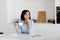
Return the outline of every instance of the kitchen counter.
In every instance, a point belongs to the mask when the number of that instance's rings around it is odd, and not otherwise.
[[[60,24],[49,24],[49,23],[36,23],[34,24],[34,28],[35,30],[34,30],[34,36],[31,36],[31,35],[19,35],[17,34],[17,32],[15,31],[13,24],[9,24],[10,25],[4,26],[4,27],[0,28],[0,31],[3,31],[5,34],[4,36],[0,37],[0,40],[5,40],[6,39],[6,40],[60,40]],[[16,36],[15,34],[17,34]],[[38,35],[37,37],[36,35]],[[40,37],[39,35],[41,35]],[[17,36],[18,35],[18,36]]]

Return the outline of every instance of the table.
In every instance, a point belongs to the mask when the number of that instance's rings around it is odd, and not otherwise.
[[[37,35],[40,34],[38,35],[42,35],[42,37],[37,37],[33,38],[29,35],[25,35],[15,36],[10,35],[13,34],[13,35],[16,34],[15,30],[13,26],[13,24],[9,24],[9,25],[5,27],[5,26],[1,28],[0,26],[0,31],[2,31],[6,34],[4,35],[6,36],[0,37],[0,40],[6,40],[4,39],[9,40],[24,40],[20,38],[27,38],[28,40],[32,39],[30,40],[60,40],[60,25],[47,23],[35,23],[34,26],[35,26],[35,30],[34,31],[36,32],[33,32]]]
[[[35,40],[36,38],[34,37],[37,37],[42,38],[38,36],[40,35],[38,35],[35,36],[35,35],[30,36],[32,35],[24,34],[5,34],[2,36],[0,36],[0,40]]]

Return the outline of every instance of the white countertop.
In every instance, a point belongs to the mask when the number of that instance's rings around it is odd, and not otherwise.
[[[56,25],[58,24],[53,24],[41,23],[36,23],[34,24],[35,30],[34,31],[36,32],[33,32],[37,35],[42,35],[42,37],[37,37],[33,38],[29,35],[19,35],[18,37],[14,34],[16,34],[15,28],[14,30],[13,24],[9,24],[8,26],[3,26],[5,27],[0,28],[0,31],[2,31],[6,34],[4,35],[6,36],[0,37],[0,40],[5,40],[3,39],[9,40],[7,39],[12,40],[18,40],[19,39],[24,40],[22,39],[31,40],[60,40],[60,24]],[[13,35],[14,35],[14,36],[13,37]]]
[[[1,36],[0,35],[0,40],[35,40],[37,38],[42,39],[44,37],[37,35],[31,35],[33,36],[26,34],[18,34],[20,35],[16,34],[5,34]]]

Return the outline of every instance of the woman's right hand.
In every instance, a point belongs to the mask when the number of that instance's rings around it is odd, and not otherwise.
[[[18,28],[18,23],[14,23],[14,27],[16,31],[18,31],[17,26]]]
[[[17,25],[18,27],[18,23],[14,23],[15,28]]]
[[[14,22],[14,25],[15,27],[18,26],[18,21]]]

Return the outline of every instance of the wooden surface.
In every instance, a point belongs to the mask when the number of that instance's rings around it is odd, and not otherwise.
[[[46,12],[44,11],[38,11],[38,22],[46,22]]]

